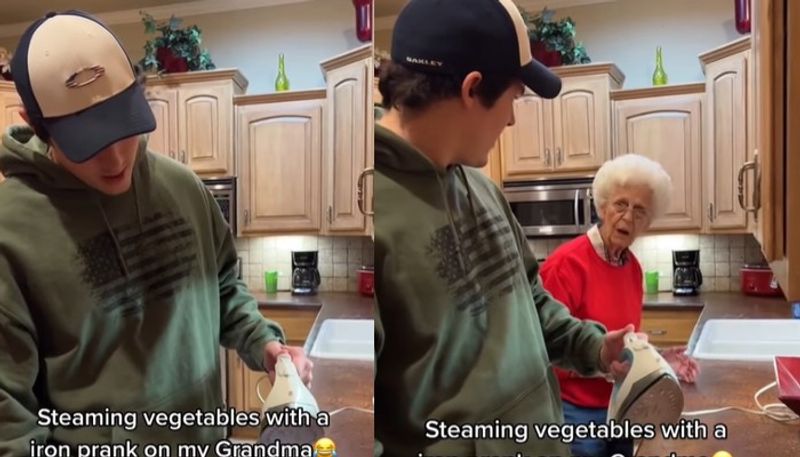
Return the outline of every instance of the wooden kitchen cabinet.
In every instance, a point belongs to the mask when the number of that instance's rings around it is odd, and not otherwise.
[[[673,186],[671,202],[666,214],[651,224],[651,230],[699,230],[702,225],[702,171],[701,167],[703,134],[702,111],[705,84],[693,84],[678,86],[666,86],[650,89],[623,90],[612,93],[614,116],[614,156],[630,153],[636,153],[650,158],[660,163],[671,177]]]
[[[262,397],[266,398],[269,394],[271,386],[268,376],[265,372],[254,371],[247,367],[235,351],[228,349],[228,408],[234,408],[238,411],[261,411],[262,403],[258,396],[259,390]],[[315,306],[307,307],[279,308],[260,309],[264,317],[278,322],[284,330],[287,338],[287,344],[293,346],[303,346],[316,318],[319,308]],[[254,439],[259,437],[259,429],[255,427],[234,427],[231,434],[235,437],[248,438]]]
[[[512,181],[535,179],[546,177],[569,177],[592,175],[611,155],[610,125],[611,121],[609,91],[621,88],[624,77],[614,64],[591,64],[560,67],[553,69],[562,79],[562,90],[557,98],[550,100],[542,99],[529,90],[515,102],[515,124],[505,129],[501,140],[503,180]]]
[[[321,175],[323,116],[325,101],[325,90],[314,90],[239,97],[235,99],[237,123],[237,149],[241,163],[239,178],[240,210],[239,215],[241,236],[277,232],[319,232],[321,228]]]
[[[754,107],[751,99],[749,69],[752,64],[750,60],[750,37],[744,37],[699,56],[706,75],[706,92],[707,108],[704,114],[704,130],[705,134],[703,162],[705,184],[704,201],[705,214],[704,225],[711,231],[718,231],[746,233],[748,225],[748,215],[744,206],[744,196],[749,194],[752,182],[745,183],[745,174],[751,143],[749,136],[751,119],[748,114]]]
[[[754,233],[787,301],[800,301],[800,238],[794,235],[800,232],[800,182],[795,174],[800,167],[800,117],[796,108],[800,102],[800,83],[794,75],[800,74],[800,64],[795,57],[800,50],[800,10],[795,2],[772,0],[753,0],[752,45],[755,111],[754,169],[751,176],[755,182],[753,192],[745,198],[755,215]]]
[[[234,118],[233,97],[244,93],[248,83],[239,71],[225,69],[152,76],[147,77],[146,94],[158,122],[157,129],[150,136],[154,149],[187,165],[202,178],[235,176],[237,168],[234,151]]]
[[[502,187],[502,172],[501,153],[502,155],[501,146],[501,141],[499,138],[489,154],[487,164],[480,170],[495,183],[498,187]]]
[[[24,120],[20,117],[19,112],[24,109],[21,100],[16,91],[14,84],[10,82],[0,81],[0,137],[3,135],[8,127],[15,124],[25,124]],[[0,173],[0,183],[5,179]]]
[[[646,333],[648,337],[648,341],[655,346],[663,348],[674,346],[683,346],[687,345],[701,313],[701,308],[671,309],[645,308],[642,315],[641,332]]]
[[[365,170],[372,167],[374,142],[371,125],[373,109],[373,76],[374,70],[371,47],[366,45],[321,63],[327,86],[327,100],[325,112],[322,176],[322,188],[324,215],[322,232],[328,234],[364,234],[369,232],[368,218],[362,210],[365,199],[372,195],[370,184],[372,179],[362,179],[360,184],[369,187],[359,192],[359,178]],[[359,205],[359,194],[363,199]]]

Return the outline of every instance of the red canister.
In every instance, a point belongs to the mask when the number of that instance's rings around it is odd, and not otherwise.
[[[363,267],[358,270],[358,287],[359,293],[365,296],[374,296],[374,267]]]

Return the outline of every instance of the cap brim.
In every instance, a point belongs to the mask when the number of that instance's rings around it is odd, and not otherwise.
[[[128,89],[105,101],[75,114],[42,120],[49,134],[68,159],[76,163],[85,162],[115,142],[137,135],[154,131],[156,127],[156,121],[142,88],[139,84],[134,83]]]
[[[521,68],[520,73],[520,78],[525,85],[537,94],[543,98],[550,99],[554,98],[559,95],[562,87],[562,83],[560,78],[537,60],[533,59],[531,62]]]

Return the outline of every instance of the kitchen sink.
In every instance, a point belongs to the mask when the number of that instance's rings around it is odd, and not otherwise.
[[[772,361],[775,356],[800,356],[800,320],[786,319],[712,319],[705,322],[692,355],[697,359],[752,361]]]
[[[374,319],[326,319],[321,325],[309,355],[313,357],[328,359],[357,360],[370,361],[374,360]]]

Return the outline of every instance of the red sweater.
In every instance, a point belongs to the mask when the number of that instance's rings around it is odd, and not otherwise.
[[[613,266],[599,256],[587,235],[582,235],[564,244],[551,254],[543,264],[540,272],[544,288],[548,290],[554,298],[564,303],[575,317],[597,321],[606,326],[609,331],[619,329],[632,322],[639,332],[642,310],[643,287],[641,266],[632,252],[628,251],[628,262],[623,266]],[[607,408],[613,385],[602,378],[581,378],[575,373],[555,368],[562,392],[562,399],[582,407]]]

